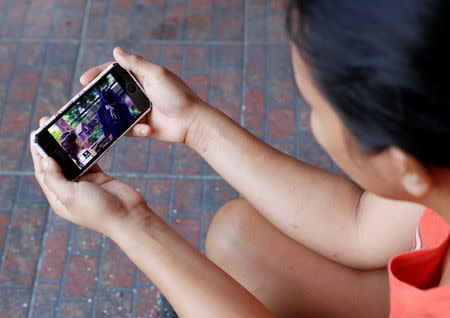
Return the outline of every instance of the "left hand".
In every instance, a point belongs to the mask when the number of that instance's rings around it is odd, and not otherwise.
[[[31,152],[35,170],[35,176],[51,206],[58,215],[72,222],[99,232],[110,237],[114,235],[116,231],[120,229],[133,218],[141,218],[143,214],[153,213],[148,207],[143,196],[132,187],[105,174],[96,164],[76,182],[67,181],[56,161],[49,157],[43,159],[30,142]],[[40,122],[41,127],[48,118],[42,118]]]

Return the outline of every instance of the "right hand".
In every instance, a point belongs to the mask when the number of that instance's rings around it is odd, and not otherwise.
[[[140,56],[129,53],[120,48],[115,48],[113,52],[115,59],[121,66],[134,74],[136,78],[144,89],[146,94],[153,103],[153,108],[151,112],[130,131],[129,135],[136,137],[151,137],[157,140],[167,142],[180,142],[184,143],[191,127],[194,125],[199,109],[206,104],[176,75],[162,66],[152,63]],[[92,80],[111,63],[107,63],[102,65],[94,67],[83,74],[80,78],[81,84],[86,85]]]

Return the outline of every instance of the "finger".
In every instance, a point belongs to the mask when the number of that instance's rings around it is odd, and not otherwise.
[[[129,53],[119,47],[117,47],[113,50],[113,54],[117,62],[124,68],[134,73],[139,81],[143,84],[145,77],[149,76],[151,77],[156,76],[164,69],[162,66],[152,63],[141,56],[134,54]]]
[[[35,131],[32,131],[30,135],[30,150],[34,167],[35,173],[42,173],[43,171],[41,163],[42,159],[41,155],[38,153],[33,144],[33,142]]]
[[[81,75],[80,79],[80,83],[84,86],[88,84],[90,82],[107,67],[114,62],[108,62],[101,65],[96,66],[90,69]]]
[[[91,182],[97,184],[102,184],[105,182],[112,180],[113,178],[105,174],[98,164],[96,164],[89,168],[89,171],[80,178],[79,181],[84,181]]]
[[[49,117],[47,116],[43,116],[45,117],[40,118],[39,122],[39,126],[41,127],[45,126],[45,124],[49,119]]]
[[[61,169],[58,165],[55,160],[49,157],[47,157],[42,160],[42,166],[44,170],[43,177],[43,182],[48,189],[52,192],[63,205],[66,205],[73,196],[75,192],[75,187],[76,183],[71,182],[67,180],[63,174]]]
[[[146,137],[150,136],[151,132],[151,128],[149,125],[142,123],[138,123],[130,129],[130,130],[127,134],[127,136],[132,137]]]

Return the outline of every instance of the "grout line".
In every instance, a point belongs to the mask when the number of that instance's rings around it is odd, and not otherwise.
[[[13,206],[10,213],[9,214],[9,218],[5,236],[3,246],[1,250],[0,251],[0,272],[1,274],[3,268],[4,262],[6,255],[6,250],[9,243],[9,235],[11,230],[13,217],[17,208],[22,187],[23,181],[23,177],[20,177],[18,181],[17,191],[16,194],[15,199],[13,202]]]
[[[132,43],[139,44],[161,44],[196,45],[202,45],[206,46],[213,45],[242,45],[246,44],[245,41],[231,40],[175,40],[153,39],[147,40],[136,40]],[[93,43],[114,42],[113,40],[103,39],[85,39],[81,40],[77,39],[53,39],[49,38],[45,39],[33,38],[0,38],[0,43],[62,43],[77,44],[81,42],[86,43]],[[286,45],[290,43],[284,41],[248,41],[247,44],[250,45]]]
[[[268,135],[268,115],[269,101],[268,103],[269,97],[268,90],[269,84],[268,80],[269,76],[269,66],[268,49],[267,45],[264,45],[264,82],[263,86],[264,90],[264,118],[263,137],[263,141],[267,143]],[[267,28],[268,20],[268,12],[269,0],[265,0],[264,17],[264,35],[265,39],[267,38],[268,26]]]
[[[69,261],[70,255],[71,246],[74,234],[74,224],[70,224],[68,231],[68,236],[66,252],[64,259],[62,275],[58,282],[59,284],[59,290],[56,305],[55,303],[54,317],[58,316],[59,311],[63,297],[63,291],[66,279],[67,270]],[[76,84],[77,78],[76,71],[79,67],[81,62],[82,48],[83,38],[85,37],[86,33],[88,17],[90,8],[91,0],[87,0],[84,10],[84,14],[83,19],[80,37],[80,39],[77,43],[78,47],[77,55],[73,71],[73,74],[70,92],[71,96],[73,95]]]
[[[43,257],[46,244],[48,235],[48,232],[50,228],[49,223],[49,215],[51,210],[48,206],[46,217],[45,215],[45,225],[43,234],[40,246],[40,250],[34,278],[33,285],[32,285],[30,302],[29,304],[27,317],[30,318],[32,317],[33,309],[36,298],[38,285],[42,281],[39,279],[39,275],[41,271],[43,261]]]
[[[62,271],[60,279],[58,280],[59,288],[56,304],[55,303],[54,317],[58,317],[59,309],[60,309],[63,297],[63,291],[66,279],[66,275],[68,266],[69,259],[70,257],[71,243],[73,239],[73,230],[74,224],[70,224],[70,226],[68,230],[68,236],[66,253],[64,258],[63,267],[63,271]],[[51,213],[55,213],[54,211]]]
[[[97,302],[97,298],[98,292],[100,289],[100,283],[103,264],[104,257],[105,243],[106,238],[102,233],[100,249],[100,254],[98,257],[98,265],[96,279],[96,283],[93,297],[90,299],[92,300],[91,305],[92,305],[91,310],[91,318],[94,318],[95,316]]]
[[[197,249],[206,256],[205,250],[205,246],[204,246],[206,239],[206,233],[204,233],[205,226],[206,208],[206,189],[207,185],[206,184],[206,180],[202,180],[202,185],[201,204],[201,208],[200,215],[198,216],[200,220],[200,225],[199,242],[199,246],[197,246]]]
[[[74,68],[72,82],[71,92],[71,96],[75,95],[74,89],[77,85],[78,80],[77,71],[79,68],[81,63],[81,59],[83,52],[84,46],[83,48],[84,39],[86,35],[87,31],[88,18],[90,10],[91,2],[91,0],[88,0],[86,3],[83,20],[78,50],[77,56]]]
[[[33,101],[27,133],[31,133],[31,131],[35,128],[33,123],[36,118],[35,117],[37,113],[38,105],[39,98],[42,90],[43,84],[43,74],[45,71],[45,67],[49,58],[50,52],[49,46],[45,44],[44,49],[44,62],[41,66],[39,70],[39,85],[37,90],[36,95]],[[24,154],[21,160],[20,167],[25,168],[24,166],[26,162],[26,155],[29,151],[30,143],[30,139],[28,135],[24,137],[25,143]]]
[[[118,178],[122,177],[125,178],[144,178],[177,179],[196,180],[200,179],[211,180],[222,180],[223,178],[218,175],[206,175],[196,174],[188,175],[184,174],[168,173],[157,173],[135,172],[107,172],[107,174],[113,177]],[[0,170],[0,176],[34,176],[34,171],[18,171]]]
[[[244,1],[244,18],[243,31],[244,35],[243,54],[242,77],[241,90],[241,108],[240,125],[244,127],[245,123],[246,100],[247,83],[246,81],[247,73],[248,55],[247,57],[248,51],[248,14],[248,8],[247,1]]]
[[[26,285],[0,285],[0,290],[7,289],[22,289],[27,290],[31,289],[30,286]]]

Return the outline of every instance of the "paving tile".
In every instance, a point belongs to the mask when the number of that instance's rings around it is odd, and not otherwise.
[[[43,43],[22,43],[21,52],[17,63],[17,67],[21,69],[28,70],[34,70],[39,71],[41,67],[45,62],[45,56],[47,44]]]
[[[268,103],[270,107],[275,107],[292,105],[295,101],[295,87],[294,80],[292,75],[271,75],[269,79],[269,94]]]
[[[102,236],[101,234],[92,230],[79,226],[74,226],[72,238],[71,243],[70,241],[71,253],[77,255],[87,253],[99,253],[100,251]],[[65,243],[60,245],[65,246]],[[66,240],[67,243],[67,237]]]
[[[0,60],[3,61],[8,61],[15,60],[16,55],[19,45],[18,43],[12,42],[4,42],[0,47]]]
[[[48,217],[50,226],[52,227],[63,228],[68,229],[71,223],[54,212],[50,207],[50,211]]]
[[[65,8],[57,8],[54,13],[55,17],[55,26],[53,30],[53,34],[54,38],[62,39],[73,38],[79,38],[81,33],[81,28],[83,20],[84,14],[84,6],[71,6],[70,10]]]
[[[59,284],[40,283],[38,286],[36,291],[34,305],[32,311],[34,316],[43,315],[53,316],[54,315],[58,297],[59,289]]]
[[[211,51],[211,47],[206,45],[187,45],[186,48],[186,53],[185,72],[208,72],[210,66],[208,62],[210,57]]]
[[[153,287],[141,287],[137,289],[137,294],[136,303],[135,314],[137,318],[145,318],[143,317],[152,318],[156,318],[160,317],[161,294],[158,289],[152,286]]]
[[[19,195],[18,197],[19,201],[32,202],[41,202],[46,203],[48,202],[39,184],[34,176],[26,176],[22,177],[22,184]]]
[[[272,74],[292,74],[290,47],[288,44],[282,44],[278,45],[266,45],[265,49],[269,63],[268,64],[268,71]]]
[[[63,293],[63,297],[83,297],[92,298],[94,295],[98,265],[98,257],[80,256],[74,256],[69,258],[67,266],[66,279],[64,286]]]
[[[148,138],[125,138],[120,140],[116,146],[117,147],[115,172],[116,171],[139,172],[143,172],[147,171],[148,163],[149,159],[150,141]]]
[[[100,0],[102,1],[97,0],[92,2],[88,18],[87,30],[90,30],[86,34],[87,39],[99,39],[103,38],[105,31],[105,25],[107,25],[105,22],[105,18],[107,10],[107,0]]]
[[[187,84],[199,97],[205,101],[208,100],[209,92],[209,90],[210,76],[206,74],[190,74],[185,76],[184,75],[184,80]]]
[[[101,276],[100,285],[103,287],[133,287],[136,274],[136,267],[126,255],[114,242],[109,239],[105,239],[105,248],[102,268],[101,271]]]
[[[106,290],[101,290],[97,292],[97,302],[95,310],[95,317],[130,317],[132,309],[132,302],[133,294],[132,290],[119,290],[110,289]]]
[[[152,151],[153,153],[157,152],[160,153],[160,152],[164,153],[168,153],[172,152],[174,148],[174,144],[172,143],[162,142],[155,140],[151,140],[152,146]]]
[[[246,99],[245,103],[246,107],[245,116],[245,127],[262,127],[264,124],[265,102],[264,95],[264,90],[260,88],[248,88],[246,92]]]
[[[164,60],[173,61],[182,61],[183,57],[184,46],[180,44],[168,44],[164,46]]]
[[[296,136],[295,132],[296,128],[295,113],[295,109],[285,108],[278,108],[274,109],[270,109],[268,113],[268,138],[272,140],[294,140]]]
[[[242,41],[243,37],[244,11],[242,7],[222,7],[216,11],[215,20],[216,25],[214,38],[218,40],[229,41]]]
[[[74,301],[68,302],[69,301],[65,302],[62,302],[59,308],[58,315],[58,317],[65,318],[83,318],[90,317],[92,309],[91,303],[87,301],[82,301],[72,302]]]
[[[184,144],[178,144],[175,155],[175,173],[180,174],[202,174],[203,168],[204,160],[193,150],[188,146]]]
[[[136,13],[136,27],[134,35],[139,39],[164,39],[166,34],[166,30],[164,22],[164,7],[161,5],[154,5],[150,7],[144,6],[140,6],[138,11]],[[150,13],[152,18],[149,18]]]
[[[41,205],[21,204],[14,209],[11,222],[11,228],[8,235],[8,244],[5,250],[5,257],[1,268],[0,277],[0,284],[11,285],[32,286],[38,260],[41,242],[45,225],[45,215],[48,208]]]
[[[32,102],[36,96],[37,91],[40,78],[40,74],[37,72],[20,71],[22,72],[17,72],[13,80],[10,94],[9,99],[10,102]]]
[[[59,230],[51,229],[48,233],[43,252],[42,260],[42,264],[40,272],[40,279],[58,281],[62,278],[62,274],[66,255],[67,251],[68,237],[68,231],[64,230]]]
[[[155,153],[150,155],[150,172],[157,173],[170,173],[173,159],[171,153]]]
[[[31,296],[31,289],[26,289],[9,288],[3,289],[1,291],[2,296],[0,298],[0,317],[5,318],[21,318],[26,317]]]
[[[44,12],[34,11],[29,14],[26,23],[24,27],[24,36],[32,38],[41,38],[46,37],[50,34],[51,28],[52,15],[51,12]]]
[[[10,5],[7,17],[7,21],[10,22],[16,22],[20,23],[25,19],[26,13],[29,7],[29,3],[25,3],[21,2],[23,3],[13,3]]]
[[[265,78],[265,69],[264,65],[260,64],[249,64],[245,67],[247,67],[247,78],[246,76],[247,87],[259,87],[263,89],[264,82]],[[249,58],[253,58],[251,57],[249,56]]]
[[[24,36],[26,37],[43,39],[47,38],[68,39],[79,39],[81,35],[81,26],[83,21],[85,1],[76,2],[76,1],[69,2],[59,1],[44,1],[40,0],[38,1],[33,1],[31,8],[27,13],[24,24]]]
[[[157,202],[163,201],[168,202],[170,198],[171,187],[172,185],[172,180],[168,179],[164,179],[154,178],[149,181],[150,182],[149,191],[147,195],[148,198],[150,202],[159,201]]]
[[[5,213],[1,213],[3,214],[0,214],[0,251],[2,251],[4,246],[7,232],[9,222],[10,218],[10,215]]]
[[[164,25],[164,39],[171,40],[182,40],[184,37],[184,26],[186,19],[186,5],[182,4],[168,4],[167,11],[167,21]]]
[[[0,200],[1,204],[0,209],[3,210],[8,210],[12,208],[14,203],[16,199],[17,191],[19,183],[19,177],[15,176],[7,176],[3,175],[1,176],[0,177]]]
[[[206,40],[210,39],[212,32],[212,19],[211,15],[207,14],[194,13],[187,18],[186,33],[186,40]]]
[[[197,180],[177,179],[175,183],[174,205],[174,211],[170,211],[176,214],[188,213],[199,214],[201,213],[202,184],[201,180]]]
[[[241,105],[241,72],[236,70],[226,70],[218,69],[213,71],[213,78],[211,96],[209,102],[237,122],[239,122],[240,117]]]
[[[11,79],[13,72],[14,65],[15,65],[13,61],[0,61],[0,68],[2,71],[0,75],[0,81],[8,81]]]

